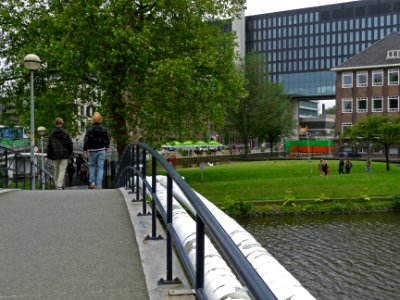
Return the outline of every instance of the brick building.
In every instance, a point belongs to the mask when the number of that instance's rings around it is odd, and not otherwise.
[[[383,115],[387,116],[400,114],[400,105],[399,101],[400,93],[400,32],[393,32],[382,39],[376,42],[366,49],[332,70],[336,72],[336,130],[337,134],[341,134],[345,126],[352,126],[357,123],[360,119],[370,116]]]

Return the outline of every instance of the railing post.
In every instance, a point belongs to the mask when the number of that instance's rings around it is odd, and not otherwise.
[[[23,179],[24,177],[23,184],[23,188],[26,189],[26,161],[27,160],[23,159],[23,175],[24,173]]]
[[[157,176],[156,172],[156,168],[157,164],[156,160],[154,156],[152,156],[152,199],[151,203],[152,211],[152,238],[155,238],[157,233],[156,232],[156,214],[157,216],[156,205],[154,199],[155,194],[156,196],[157,187],[157,183],[156,176]]]
[[[18,152],[16,152],[14,156],[15,166],[15,171],[13,175],[13,179],[15,183],[15,188],[19,189],[18,188]]]
[[[204,287],[204,257],[205,247],[204,243],[205,239],[204,234],[205,236],[204,224],[202,220],[199,216],[200,215],[196,215],[196,293],[198,290],[201,294]]]
[[[131,165],[131,163],[134,168],[134,171],[130,170],[127,178],[128,185],[130,184],[131,189],[130,193],[133,194],[135,190],[135,170],[136,166],[135,157],[135,147],[136,146],[132,145],[130,150],[128,154],[129,156],[129,157],[125,159],[127,160],[126,164]],[[132,201],[134,201],[133,199]]]
[[[135,185],[136,191],[136,197],[135,201],[140,201],[139,196],[139,176],[140,172],[139,165],[139,145],[136,146],[135,160],[134,158],[135,164],[135,169],[136,187]]]
[[[5,150],[5,163],[4,180],[5,188],[9,187],[8,186],[8,150]]]
[[[152,219],[152,231],[151,236],[147,235],[145,239],[148,240],[161,240],[164,238],[160,235],[157,237],[157,207],[154,199],[157,195],[156,196],[157,188],[157,182],[156,178],[157,174],[156,172],[157,162],[156,158],[152,155],[152,176],[151,197],[151,205],[152,213],[151,211]]]
[[[173,187],[173,183],[172,179],[168,173],[167,180],[167,242],[167,255],[166,259],[167,267],[167,281],[172,281],[172,240],[171,235],[168,229],[172,223],[172,213]]]
[[[147,166],[146,161],[146,151],[143,147],[142,152],[142,214],[145,215],[147,214],[147,210],[146,193],[146,189],[144,181],[146,180],[146,170]]]

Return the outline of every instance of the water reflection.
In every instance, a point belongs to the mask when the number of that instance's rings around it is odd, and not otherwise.
[[[241,218],[237,221],[243,226],[272,254],[318,299],[325,300],[349,299],[366,300],[373,299],[388,300],[399,299],[400,275],[400,213],[371,213],[367,214],[296,216],[252,218]]]

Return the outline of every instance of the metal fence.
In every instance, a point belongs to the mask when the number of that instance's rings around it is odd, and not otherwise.
[[[219,222],[213,215],[190,187],[173,168],[157,151],[142,143],[133,143],[126,148],[118,167],[113,186],[117,188],[122,187],[132,188],[133,193],[134,186],[139,187],[139,178],[144,188],[136,188],[136,199],[141,199],[143,210],[140,214],[147,214],[147,191],[151,196],[152,228],[151,239],[159,239],[156,230],[156,217],[158,211],[166,225],[167,235],[166,282],[173,282],[172,257],[173,245],[175,246],[188,275],[190,281],[196,292],[197,299],[207,299],[204,289],[204,266],[205,234],[206,230],[210,234],[222,253],[248,290],[253,299],[277,299],[273,293],[223,228]],[[180,188],[196,212],[196,264],[193,266],[178,236],[172,220],[173,183]],[[156,179],[158,166],[167,172],[167,210],[162,206],[156,192]],[[151,184],[146,180],[147,174],[151,174]],[[147,160],[151,161],[151,167],[147,168]]]
[[[7,148],[9,147],[0,146],[0,188],[30,189],[54,189],[55,186],[54,182],[53,173],[49,164],[44,167],[44,157],[40,155],[35,155],[35,167],[31,171],[30,153],[23,150],[20,151]],[[35,188],[31,185],[33,175],[35,178]]]

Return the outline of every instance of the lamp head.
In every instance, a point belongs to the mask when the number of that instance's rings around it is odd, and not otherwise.
[[[40,136],[43,136],[46,132],[46,128],[42,126],[41,126],[37,128],[37,131]]]
[[[41,61],[39,57],[37,55],[33,54],[29,54],[24,57],[24,66],[31,71],[37,71],[41,66]]]

